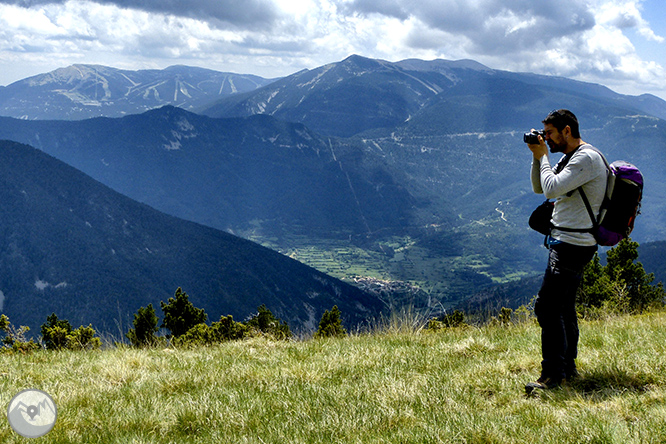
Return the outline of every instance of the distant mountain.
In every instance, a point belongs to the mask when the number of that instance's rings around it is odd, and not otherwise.
[[[31,147],[13,142],[0,141],[0,311],[8,316],[13,323],[38,328],[52,312],[76,325],[92,323],[98,330],[118,334],[118,322],[126,331],[137,309],[150,303],[157,306],[171,297],[180,285],[195,305],[204,308],[212,321],[230,313],[237,319],[244,319],[263,303],[297,330],[315,328],[324,310],[338,304],[349,325],[361,323],[378,314],[383,306],[377,299],[349,285],[266,248],[223,232],[169,216],[120,195],[71,167]]]
[[[166,105],[172,105],[187,109],[199,108],[224,96],[247,92],[270,83],[272,81],[257,76],[226,73],[200,68],[181,66],[174,66],[161,70],[123,70],[97,65],[74,65],[22,80],[0,89],[0,115],[25,119],[78,120],[101,116],[114,117],[140,113]]]
[[[347,59],[311,70],[305,70],[279,80],[269,86],[219,102],[213,106],[200,110],[204,114],[215,117],[238,117],[259,114],[268,114],[287,121],[303,123],[313,130],[324,135],[347,137],[374,128],[391,128],[400,124],[419,111],[427,100],[455,84],[456,78],[436,72],[416,75],[396,64],[352,55]]]
[[[403,185],[418,201],[423,202],[434,217],[430,223],[452,222],[440,209],[451,209],[461,224],[500,213],[517,221],[525,219],[540,197],[532,195],[529,181],[529,153],[522,142],[522,133],[537,126],[550,110],[564,107],[573,110],[579,118],[584,139],[600,148],[610,161],[622,159],[635,163],[646,175],[647,183],[658,184],[664,181],[662,170],[652,159],[661,158],[666,141],[666,101],[647,95],[637,97],[620,95],[602,86],[562,78],[493,70],[473,61],[407,60],[395,63],[352,56],[343,61],[291,75],[250,93],[226,98],[204,112],[209,115],[221,117],[268,114],[284,120],[299,122],[324,135],[350,137],[346,143],[363,145],[365,154],[410,177]],[[666,230],[662,223],[666,202],[658,188],[646,187],[644,213],[635,235],[642,240],[666,239]]]
[[[409,224],[414,200],[399,182],[404,182],[399,173],[387,168],[380,162],[370,163],[361,149],[316,135],[301,124],[286,123],[269,116],[232,119],[215,119],[190,113],[178,108],[166,107],[142,114],[116,119],[101,118],[74,122],[52,121],[27,121],[0,117],[0,137],[34,146],[82,171],[117,191],[164,212],[221,229],[231,231],[262,224],[268,233],[277,234],[285,225],[292,233],[302,226],[305,233],[325,233],[364,234],[380,230],[402,229]]]
[[[513,129],[538,124],[540,120],[534,121],[534,113],[541,115],[553,108],[519,108],[519,116],[514,117],[502,107],[512,104],[536,103],[533,94],[538,91],[561,91],[573,96],[587,97],[589,101],[602,102],[604,107],[632,110],[634,114],[646,114],[666,119],[666,102],[654,96],[645,95],[638,97],[620,95],[603,86],[556,77],[494,70],[470,60],[454,61],[439,60],[425,61],[412,59],[394,63],[354,55],[340,62],[302,71],[250,92],[220,99],[218,103],[200,110],[204,114],[215,117],[237,117],[268,113],[282,120],[302,123],[320,134],[332,136],[347,137],[370,130],[383,130],[390,133],[393,128],[442,110],[441,104],[450,102],[456,106],[438,120],[445,125],[439,132],[461,133],[471,126],[477,131],[497,131],[498,120],[509,118]],[[502,102],[490,102],[483,99],[489,94],[501,93]],[[471,104],[459,99],[474,97]],[[449,123],[448,116],[456,117]],[[552,103],[546,95],[545,101]]]

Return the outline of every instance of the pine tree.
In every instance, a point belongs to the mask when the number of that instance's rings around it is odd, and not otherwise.
[[[136,314],[134,314],[133,329],[130,329],[126,336],[135,347],[148,346],[153,344],[156,342],[157,338],[155,334],[158,329],[158,319],[152,304],[147,305],[149,306],[139,308]]]
[[[164,314],[164,318],[160,327],[167,328],[171,332],[170,336],[178,337],[186,333],[191,328],[198,324],[206,322],[207,315],[204,310],[197,308],[190,302],[187,294],[180,287],[176,290],[174,298],[169,298],[168,303],[160,302],[161,307]]]
[[[332,337],[341,337],[346,336],[347,333],[341,322],[341,313],[336,304],[330,311],[326,310],[322,316],[317,331],[314,336],[315,338]]]
[[[71,334],[73,329],[69,321],[65,320],[59,320],[57,314],[53,313],[47,317],[47,321],[41,325],[40,330],[42,335],[42,339],[45,347],[50,350],[57,350],[66,348],[67,344],[67,335]]]
[[[654,305],[663,305],[666,293],[661,282],[653,286],[654,273],[646,273],[641,263],[637,262],[639,244],[628,239],[624,239],[618,245],[607,252],[607,264],[602,266],[598,255],[585,267],[578,295],[578,303],[581,308],[597,308],[606,306],[617,311],[623,311],[640,312]]]

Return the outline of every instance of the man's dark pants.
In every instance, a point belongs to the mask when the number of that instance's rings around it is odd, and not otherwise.
[[[542,378],[550,378],[556,381],[572,376],[576,372],[575,361],[577,356],[579,332],[575,306],[576,294],[581,280],[584,267],[592,258],[597,250],[597,246],[589,247],[577,246],[565,243],[559,243],[550,247],[548,266],[545,273],[542,285],[535,302],[534,312],[542,329],[541,341],[542,345]]]

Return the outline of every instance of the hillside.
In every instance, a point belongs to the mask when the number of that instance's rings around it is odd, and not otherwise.
[[[226,73],[200,68],[181,66],[172,66],[162,70],[122,70],[105,66],[78,64],[21,80],[0,89],[0,115],[26,119],[78,120],[101,116],[116,117],[144,112],[151,109],[167,105],[179,106],[185,109],[194,109],[215,101],[224,96],[251,91],[272,81],[257,76]]]
[[[523,386],[538,375],[540,365],[539,328],[533,321],[510,327],[502,326],[446,330],[435,333],[396,329],[341,339],[274,342],[262,340],[239,341],[197,349],[112,349],[94,352],[39,352],[24,356],[0,354],[0,370],[4,376],[3,400],[6,405],[14,394],[30,386],[50,393],[59,411],[54,429],[42,439],[46,442],[208,443],[212,442],[289,443],[398,443],[593,443],[634,444],[666,441],[665,387],[666,319],[664,313],[581,323],[581,343],[578,363],[580,378],[564,388],[525,397]],[[11,430],[8,421],[0,421],[0,439],[7,444],[26,442]]]
[[[29,144],[71,165],[119,192],[164,212],[220,229],[233,231],[259,225],[264,227],[268,235],[278,235],[284,228],[293,233],[301,226],[306,234],[341,232],[343,237],[396,227],[400,229],[408,223],[413,199],[394,178],[397,174],[378,162],[368,163],[361,149],[344,145],[319,136],[300,124],[285,123],[269,116],[229,119],[213,119],[168,106],[142,114],[118,119],[101,118],[74,122],[50,121],[27,121],[0,117],[0,138]]]
[[[229,313],[241,321],[263,304],[297,330],[313,329],[324,311],[336,304],[344,311],[352,324],[362,323],[379,313],[383,303],[357,289],[271,250],[221,231],[166,215],[113,191],[71,167],[31,147],[3,140],[0,144],[0,198],[2,202],[0,248],[0,310],[16,324],[38,328],[52,311],[76,325],[92,323],[99,331],[116,332],[119,324],[126,327],[139,307],[166,301],[180,287],[189,294],[193,304],[206,310],[211,321]]]

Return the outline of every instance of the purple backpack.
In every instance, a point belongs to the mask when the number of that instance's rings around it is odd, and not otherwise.
[[[633,229],[636,216],[640,214],[643,186],[643,175],[636,166],[624,161],[616,161],[609,165],[606,163],[609,172],[606,193],[598,218],[595,218],[588,200],[581,187],[580,192],[594,226],[592,231],[598,244],[604,246],[614,246],[623,239],[629,237]]]

